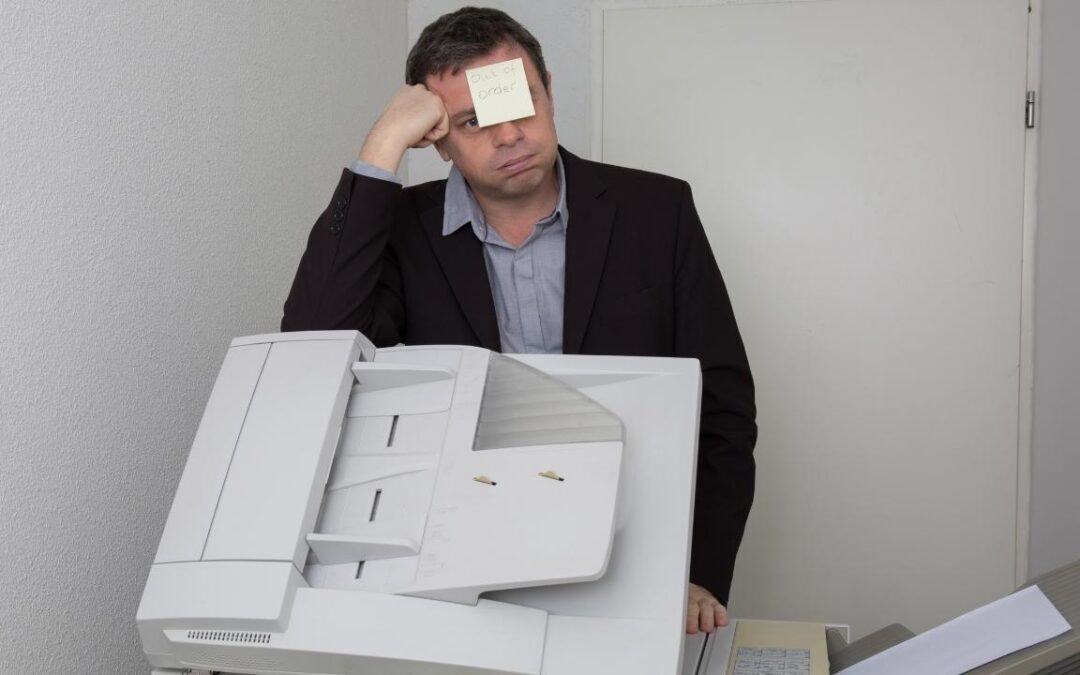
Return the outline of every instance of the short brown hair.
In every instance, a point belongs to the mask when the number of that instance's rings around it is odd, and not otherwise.
[[[464,7],[454,12],[443,15],[426,27],[408,54],[406,65],[406,84],[423,84],[429,75],[437,75],[446,71],[456,74],[466,62],[489,53],[498,46],[506,44],[519,44],[539,72],[546,90],[549,86],[547,71],[539,42],[527,29],[504,12],[489,8]]]

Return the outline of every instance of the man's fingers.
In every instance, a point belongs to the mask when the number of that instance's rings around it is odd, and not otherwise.
[[[710,633],[715,630],[716,626],[715,621],[715,605],[707,601],[702,601],[700,615],[700,629],[706,633]]]
[[[716,621],[716,626],[721,628],[727,626],[729,622],[728,614],[725,606],[718,603],[715,611]]]
[[[706,589],[691,582],[688,586],[686,629],[687,634],[696,634],[699,630],[710,633],[719,628],[727,626],[729,622],[726,607],[719,602],[713,594]]]
[[[422,141],[427,145],[442,139],[447,135],[447,129],[437,127],[434,128],[425,135]]]
[[[449,132],[449,114],[443,105],[442,113],[439,120],[435,126],[426,136],[432,141],[436,141],[446,136]]]
[[[686,626],[686,634],[693,635],[697,633],[699,629],[700,617],[700,607],[698,602],[692,599],[687,603]]]
[[[449,119],[444,107],[438,122],[418,141],[411,146],[414,148],[424,148],[429,146],[445,137],[449,131]]]

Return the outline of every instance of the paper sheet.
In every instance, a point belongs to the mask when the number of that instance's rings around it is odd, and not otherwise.
[[[524,67],[523,61],[520,57],[511,60],[483,66],[465,71],[478,124],[483,127],[531,116],[535,114]]]
[[[840,675],[954,675],[970,670],[1008,654],[1057,636],[1069,630],[1070,626],[1036,585],[979,608],[908,640],[842,671]]]
[[[829,669],[824,624],[819,623],[739,620],[737,624],[729,663],[725,672],[729,675],[745,675],[776,672],[804,673],[808,675],[828,675]]]

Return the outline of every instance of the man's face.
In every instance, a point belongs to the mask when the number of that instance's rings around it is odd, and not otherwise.
[[[442,99],[449,115],[450,127],[448,135],[436,144],[442,159],[452,161],[468,182],[475,194],[492,199],[511,200],[530,195],[553,179],[558,141],[554,125],[552,101],[540,73],[522,48],[516,44],[498,46],[487,54],[468,62],[454,75],[449,71],[426,79],[426,87]],[[477,124],[465,70],[512,59],[522,57],[535,112],[534,116],[481,128]]]

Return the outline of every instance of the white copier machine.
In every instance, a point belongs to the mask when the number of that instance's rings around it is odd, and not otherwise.
[[[254,336],[232,341],[193,443],[136,615],[143,647],[155,675],[195,672],[344,675],[349,674],[661,675],[678,673],[682,651],[700,395],[700,365],[688,359],[546,355],[507,356],[465,346],[375,348],[357,331],[334,331]]]

